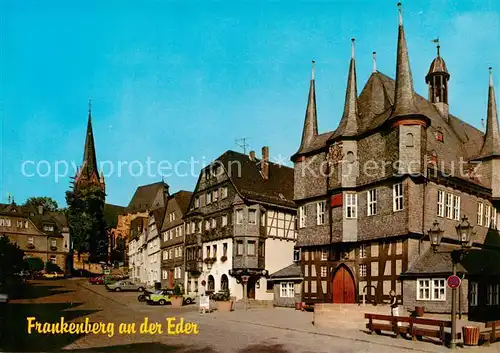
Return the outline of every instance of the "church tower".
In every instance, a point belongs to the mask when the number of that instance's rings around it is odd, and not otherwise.
[[[429,86],[428,100],[434,104],[443,117],[446,122],[448,122],[449,107],[448,98],[448,82],[450,77],[444,60],[440,55],[440,49],[439,40],[436,40],[437,44],[437,56],[433,60],[430,66],[428,73],[425,78],[425,81]]]
[[[84,149],[84,153],[82,166],[77,171],[74,181],[74,190],[76,191],[83,186],[94,185],[99,186],[105,193],[105,185],[103,173],[99,174],[97,161],[95,147],[92,125],[91,104],[90,99],[89,101],[88,121],[86,137]]]

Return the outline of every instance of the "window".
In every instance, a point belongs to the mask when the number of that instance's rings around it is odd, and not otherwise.
[[[453,218],[456,220],[460,220],[460,196],[453,195]]]
[[[199,196],[196,196],[195,199],[195,208],[199,208],[200,206],[200,201]]]
[[[294,289],[294,283],[292,282],[281,282],[280,285],[280,297],[287,298],[292,298],[295,296]]]
[[[302,228],[306,226],[306,221],[305,206],[300,206],[298,210],[299,216],[299,228]]]
[[[360,245],[359,252],[359,258],[365,258],[367,257],[366,246],[367,245],[364,244]]]
[[[55,263],[56,261],[56,255],[50,255],[49,260],[51,263]]]
[[[206,195],[206,204],[208,204],[212,203],[212,193],[210,192],[209,191]]]
[[[369,216],[376,215],[377,213],[377,191],[376,189],[372,189],[367,192],[367,215]]]
[[[227,243],[223,243],[223,256],[227,256]]]
[[[393,185],[393,210],[394,212],[403,210],[403,187],[402,183],[398,183],[398,184]]]
[[[57,247],[57,243],[56,239],[51,239],[51,247]]]
[[[321,260],[324,261],[328,260],[328,257],[329,253],[328,249],[322,249],[321,252]]]
[[[446,301],[446,283],[445,279],[417,279],[417,300]]]
[[[493,229],[497,229],[497,213],[496,208],[492,207],[492,211],[491,226]]]
[[[446,218],[452,219],[453,217],[452,213],[453,201],[453,195],[451,194],[446,194],[446,203],[445,214]]]
[[[207,220],[205,222],[205,230],[209,230],[210,228],[210,222],[211,221]]]
[[[206,246],[206,258],[212,257],[210,255],[211,246],[210,248],[210,246]]]
[[[223,199],[227,197],[228,195],[228,188],[226,187],[222,187],[221,189],[220,198]]]
[[[34,238],[33,236],[29,236],[27,242],[29,243],[27,244],[32,244],[33,246],[34,242]]]
[[[317,224],[318,225],[323,225],[325,222],[325,203],[323,200],[322,202],[318,202],[316,205]]]
[[[248,214],[249,216],[248,223],[254,225],[256,224],[257,212],[257,210],[253,209],[249,209]]]
[[[217,257],[217,245],[213,245],[213,257]]]
[[[327,277],[328,272],[327,270],[327,266],[321,266],[321,277]]]
[[[168,278],[168,271],[166,270],[162,270],[162,279],[167,280]]]
[[[237,245],[236,250],[236,255],[243,255],[243,241],[237,241],[236,244]]]
[[[407,133],[406,138],[406,147],[413,147],[414,143],[414,137],[412,133]]]
[[[213,202],[217,202],[219,197],[219,191],[220,190],[217,189],[213,190],[212,195]]]
[[[236,209],[236,223],[238,224],[242,224],[243,222],[243,211],[242,209],[238,209],[237,211]]]
[[[293,260],[295,262],[299,262],[301,258],[301,250],[299,249],[294,249]]]
[[[437,215],[441,217],[444,217],[444,203],[445,193],[442,191],[438,190],[437,193]]]
[[[367,265],[365,264],[360,264],[359,267],[359,273],[360,277],[365,277],[367,274]]]
[[[484,222],[485,227],[489,228],[491,223],[491,207],[488,205],[486,205],[485,208],[485,215]]]
[[[345,196],[346,212],[345,216],[347,217],[345,218],[356,218],[357,216],[357,194],[351,193],[346,193]]]
[[[228,221],[227,215],[223,215],[222,218],[222,227],[228,226],[227,225],[227,219]]]
[[[436,133],[436,140],[440,142],[444,142],[444,135],[442,131],[438,130]]]
[[[255,256],[255,245],[256,245],[255,241],[248,241],[247,246],[247,254],[250,256]]]
[[[482,226],[483,224],[483,211],[484,205],[482,203],[478,203],[477,221],[477,225]]]
[[[167,250],[164,250],[162,254],[163,256],[163,260],[167,260],[168,258],[168,254]],[[164,279],[166,279],[165,277]]]
[[[264,243],[265,242],[259,241],[258,246],[258,254],[260,257],[264,257],[265,255],[264,248],[265,250]]]
[[[499,284],[488,284],[487,289],[487,305],[498,305],[499,303]]]
[[[174,221],[176,218],[175,212],[171,212],[169,215],[169,218],[170,222]]]
[[[44,231],[50,232],[54,231],[54,226],[52,225],[44,225],[43,228]]]
[[[470,306],[477,306],[478,304],[478,283],[476,282],[470,282],[470,289],[469,300]]]
[[[211,220],[211,228],[216,228],[216,220],[217,219],[213,218]]]
[[[169,249],[169,259],[173,259],[174,258],[173,254],[174,256],[173,252],[173,249]]]
[[[168,232],[164,232],[163,235],[163,241],[168,241]]]
[[[17,220],[16,224],[18,228],[28,228],[28,221],[22,220]]]

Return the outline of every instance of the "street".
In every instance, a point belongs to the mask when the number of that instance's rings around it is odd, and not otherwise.
[[[334,331],[337,337],[306,331],[315,329],[310,324],[311,313],[300,312],[290,309],[254,308],[245,313],[239,305],[232,313],[221,313],[199,314],[197,304],[176,308],[165,306],[151,306],[137,301],[137,292],[107,292],[103,285],[90,285],[81,279],[65,279],[50,281],[35,281],[31,290],[24,299],[14,300],[9,304],[7,329],[2,342],[2,348],[7,351],[45,351],[76,350],[84,352],[157,352],[274,352],[278,353],[307,352],[399,352],[407,350],[401,343],[409,344],[412,350],[448,351],[444,348],[426,343],[413,343],[387,337],[367,335],[363,333],[356,333],[356,338],[348,338],[348,331]],[[111,338],[107,333],[50,334],[28,333],[27,317],[34,317],[37,322],[59,323],[62,316],[66,322],[86,322],[109,324],[114,323],[114,332]],[[143,333],[138,332],[134,334],[118,333],[119,323],[129,324],[135,323],[137,331],[146,318],[151,323],[159,322],[165,331],[161,334]],[[199,334],[167,335],[167,318],[176,317],[176,324],[182,317],[185,323],[190,322],[197,323]],[[251,318],[256,316],[262,318],[262,322]]]

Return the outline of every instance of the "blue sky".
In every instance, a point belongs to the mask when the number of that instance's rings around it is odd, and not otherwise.
[[[397,39],[397,12],[396,1],[210,1],[40,1],[2,0],[0,4],[0,79],[1,149],[0,202],[6,202],[8,192],[20,203],[30,196],[50,196],[65,206],[64,195],[69,186],[69,176],[55,182],[54,167],[57,160],[81,164],[87,119],[88,97],[92,98],[94,132],[98,160],[114,162],[115,173],[107,179],[107,202],[126,205],[139,185],[161,180],[160,174],[133,176],[125,172],[119,178],[116,165],[120,161],[166,160],[172,165],[181,160],[210,161],[229,149],[240,150],[234,139],[245,137],[259,156],[262,145],[269,145],[271,157],[285,156],[287,162],[299,145],[309,84],[311,59],[316,59],[316,82],[319,131],[335,130],[342,113],[350,51],[350,38],[355,36],[359,92],[371,73],[371,52],[377,51],[378,70],[394,77]],[[451,112],[479,128],[486,113],[488,67],[493,65],[497,91],[500,92],[500,2],[493,0],[469,1],[431,0],[427,1],[406,1],[403,5],[404,21],[416,91],[426,97],[424,77],[436,51],[431,39],[440,36],[442,53],[451,75],[449,100]],[[22,166],[25,161],[47,161],[52,170],[48,176],[23,177]],[[196,176],[174,176],[166,178],[172,191],[195,188]],[[41,173],[47,173],[47,164],[39,164]]]

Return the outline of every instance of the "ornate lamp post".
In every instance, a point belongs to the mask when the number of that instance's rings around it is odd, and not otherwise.
[[[459,224],[455,227],[458,240],[461,245],[460,249],[453,250],[450,252],[443,251],[443,253],[450,253],[452,261],[452,272],[453,276],[456,276],[456,265],[462,261],[462,260],[468,252],[472,245],[473,226],[468,221],[467,217],[464,215]],[[457,292],[457,287],[453,287],[452,290],[451,331],[451,337],[450,348],[456,348],[457,339],[456,336],[456,314],[457,308],[456,304]],[[432,228],[428,232],[431,244],[435,253],[437,252],[441,242],[444,231],[439,227],[439,223],[435,221]]]

